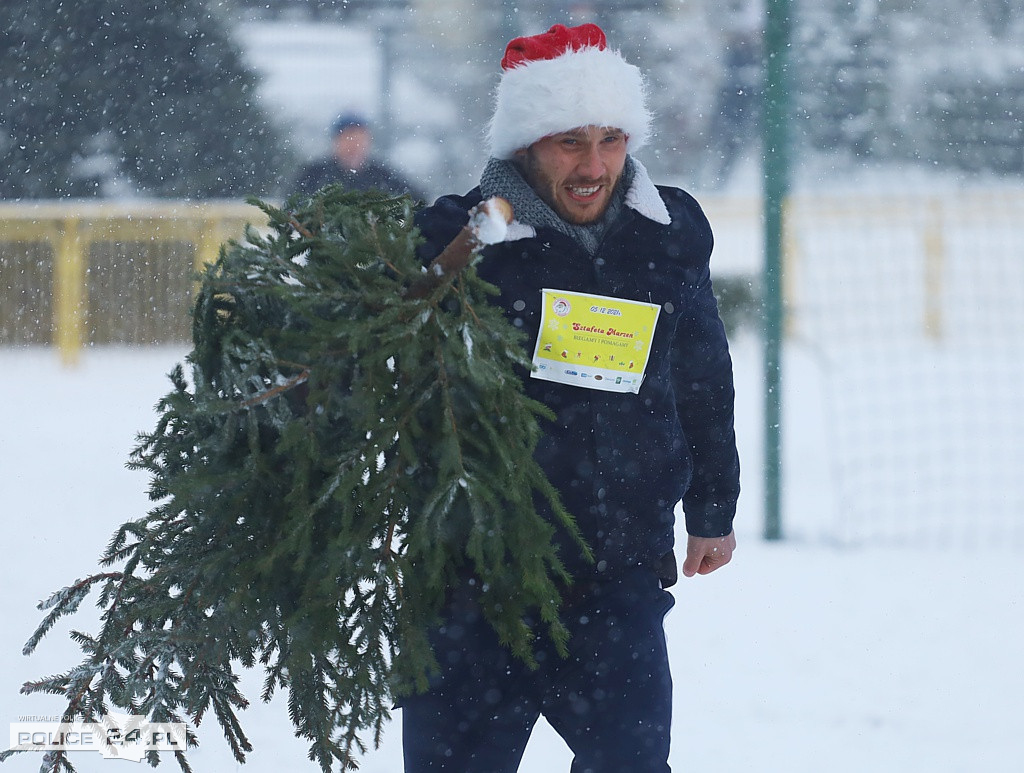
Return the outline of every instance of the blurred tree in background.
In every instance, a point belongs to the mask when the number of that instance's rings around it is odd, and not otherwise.
[[[845,0],[807,0],[801,3],[796,28],[795,82],[798,135],[809,148],[837,150],[858,157],[876,154],[892,138],[888,113],[889,97],[887,72],[891,35],[877,2],[849,2]]]
[[[315,155],[295,126],[309,114],[302,101],[306,86],[325,77],[315,48],[300,49],[310,59],[310,78],[290,76],[287,105],[279,92],[262,92],[233,37],[243,24],[266,24],[292,40],[320,24],[363,31],[370,45],[364,57],[380,59],[380,93],[371,104],[380,152],[434,195],[474,185],[483,160],[483,138],[503,45],[511,36],[541,32],[553,23],[598,22],[628,60],[641,66],[649,77],[656,135],[642,158],[656,177],[691,188],[717,188],[737,177],[756,185],[760,148],[759,118],[763,3],[759,0],[425,0],[188,0],[176,4],[141,0],[9,0],[0,6],[0,121],[1,196],[33,198],[125,193],[174,197],[273,195],[275,181],[290,177],[297,155]],[[791,78],[796,163],[815,175],[871,163],[951,170],[959,174],[1008,176],[1024,174],[1024,0],[793,0]],[[337,78],[337,110],[353,95],[344,72]],[[259,61],[277,72],[287,69],[266,54]]]
[[[173,4],[154,0],[8,0],[0,6],[0,161],[5,173],[0,179],[0,196],[7,198],[52,198],[103,194],[104,181],[127,177],[132,187],[128,194],[202,198],[264,193],[288,154],[282,140],[255,99],[256,77],[246,69],[229,35],[231,24],[203,0],[182,0]]]
[[[919,163],[928,167],[1001,175],[1018,175],[1024,172],[1024,131],[1020,107],[1024,102],[1024,3],[1020,0],[936,0],[927,4],[908,0],[798,0],[794,5],[793,91],[798,115],[795,134],[800,151],[831,155],[834,160],[865,160]]]
[[[893,78],[904,82],[907,97],[894,116],[894,122],[902,128],[901,154],[934,167],[969,171],[988,170],[1001,175],[1021,175],[1024,171],[1024,2],[1020,0],[972,0],[964,5],[942,0],[920,8],[906,8],[898,18],[912,45],[926,50],[910,73],[905,62],[894,61]]]

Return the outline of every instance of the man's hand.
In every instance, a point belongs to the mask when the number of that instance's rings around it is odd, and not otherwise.
[[[682,568],[683,575],[690,578],[696,574],[704,575],[714,571],[729,562],[736,547],[736,541],[734,532],[730,532],[727,536],[715,538],[688,537],[686,555]]]

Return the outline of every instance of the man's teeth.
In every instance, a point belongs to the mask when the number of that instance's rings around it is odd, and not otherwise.
[[[583,197],[591,196],[599,190],[600,186],[579,187],[571,186],[570,187],[571,192],[575,195]]]

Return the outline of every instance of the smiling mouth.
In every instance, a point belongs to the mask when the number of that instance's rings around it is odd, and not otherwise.
[[[601,185],[595,185],[593,186],[568,186],[568,190],[574,197],[581,198],[589,198],[593,196],[601,189]]]

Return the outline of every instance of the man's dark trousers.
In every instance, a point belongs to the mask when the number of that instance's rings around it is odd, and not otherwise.
[[[541,713],[575,754],[570,773],[666,773],[671,723],[671,682],[662,620],[674,601],[649,568],[635,567],[610,580],[585,584],[567,593],[562,617],[570,632],[569,657],[564,659],[542,640],[539,645],[539,668],[533,671],[502,647],[469,593],[457,594],[448,611],[447,621],[433,639],[441,673],[428,692],[403,701],[403,733],[405,773],[515,773],[533,727]]]

